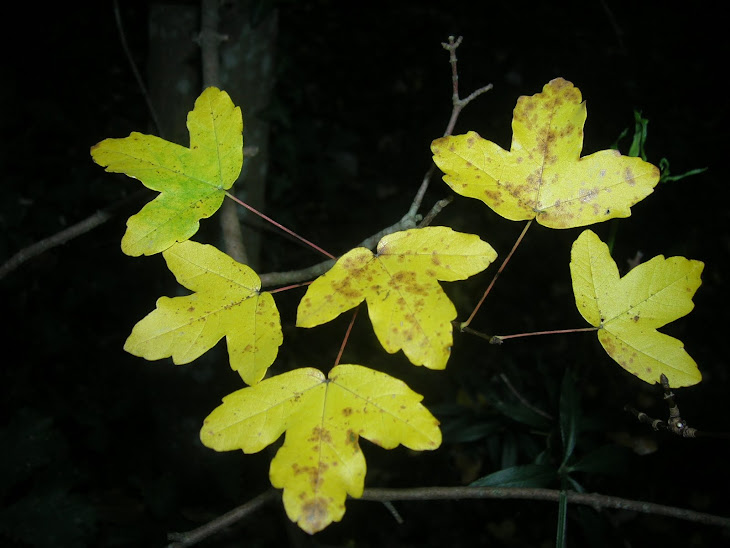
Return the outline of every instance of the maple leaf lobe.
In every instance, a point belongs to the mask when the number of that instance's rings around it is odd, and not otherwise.
[[[588,323],[599,328],[597,332],[599,341],[611,358],[627,371],[648,383],[656,383],[659,374],[666,374],[673,386],[688,386],[700,382],[701,375],[694,360],[687,353],[682,342],[656,329],[689,313],[693,307],[692,297],[701,284],[700,275],[704,266],[701,262],[679,257],[665,258],[659,255],[639,265],[621,277],[606,245],[591,230],[584,230],[572,246],[570,267],[576,304],[581,314]]]
[[[482,201],[500,215],[510,220],[536,219],[538,223],[551,228],[570,228],[630,215],[630,207],[651,193],[659,178],[659,169],[638,158],[623,157],[615,150],[605,150],[581,158],[586,108],[579,90],[566,80],[557,78],[545,85],[541,93],[519,97],[514,111],[512,123],[513,135],[510,152],[482,138],[475,132],[437,139],[431,144],[435,163],[444,173],[444,181],[457,193]]]

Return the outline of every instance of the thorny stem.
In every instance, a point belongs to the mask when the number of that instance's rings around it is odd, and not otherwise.
[[[294,237],[333,260],[335,259],[335,256],[319,247],[315,244],[304,238],[293,231],[285,227],[276,221],[242,201],[232,194],[226,191],[226,196],[227,196],[237,203],[285,232]]]
[[[536,488],[477,487],[460,486],[454,487],[389,488],[369,488],[364,490],[360,500],[390,503],[394,501],[468,500],[481,499],[526,500],[558,502],[562,493],[566,496],[569,503],[591,506],[595,508],[609,508],[670,517],[702,524],[730,528],[730,518],[681,508],[593,493],[579,493],[554,489]],[[169,534],[168,539],[177,540],[166,548],[185,548],[195,544],[254,512],[273,499],[279,492],[272,490],[264,493],[206,524],[190,532]]]
[[[460,325],[460,329],[463,331],[468,327],[494,285],[497,279],[506,266],[512,256],[524,237],[527,231],[534,220],[530,219],[527,223],[507,256],[500,266],[486,290],[476,306],[467,320]]]

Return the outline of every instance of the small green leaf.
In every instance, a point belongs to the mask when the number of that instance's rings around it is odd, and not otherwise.
[[[550,428],[550,422],[546,417],[539,414],[524,405],[508,402],[501,399],[495,394],[485,394],[485,397],[493,407],[505,416],[515,421],[540,430],[546,430]]]
[[[619,475],[626,471],[631,454],[629,449],[615,445],[605,445],[585,455],[573,464],[566,468],[568,472],[576,471],[580,472],[597,473],[613,475]]]
[[[538,464],[528,464],[515,466],[498,471],[478,479],[471,483],[471,486],[488,487],[545,487],[552,483],[557,477],[557,471],[553,466]]]
[[[670,175],[669,162],[666,158],[662,158],[659,163],[660,173],[661,171],[660,179],[660,183],[665,182],[671,182],[680,180],[690,176],[696,175],[705,172],[709,168],[698,168],[690,170],[682,174],[678,175]]]
[[[442,432],[445,443],[467,443],[483,439],[493,434],[499,430],[501,426],[498,421],[481,422],[473,424],[467,424],[465,420],[453,423],[449,423],[442,425]]]

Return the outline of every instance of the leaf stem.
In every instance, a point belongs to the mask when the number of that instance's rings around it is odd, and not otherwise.
[[[285,227],[276,221],[255,209],[227,191],[226,191],[225,195],[248,210],[292,236],[296,238],[331,259],[335,260],[336,257],[315,244],[299,235],[293,231]]]
[[[354,313],[349,324],[341,346],[333,366],[334,367],[338,366],[348,340],[353,326],[359,310],[359,305],[355,307]]]
[[[596,331],[600,329],[599,327],[592,327],[554,330],[521,333],[509,335],[496,335],[489,337],[490,343],[493,344],[502,344],[503,341],[509,339],[542,335],[551,335],[583,332]]]
[[[310,281],[306,281],[308,282],[305,282],[293,284],[286,286],[277,288],[267,291],[268,293],[272,294],[289,290],[308,285],[312,282]]]
[[[510,259],[521,242],[534,219],[530,219],[527,223],[507,256],[500,266],[486,290],[476,306],[467,320],[460,325],[460,329],[463,331],[466,327],[468,327],[494,285],[497,279],[506,266]]]

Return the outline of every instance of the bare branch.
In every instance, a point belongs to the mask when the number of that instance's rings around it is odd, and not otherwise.
[[[669,517],[702,524],[730,528],[730,518],[681,508],[594,493],[577,493],[573,491],[564,492],[556,489],[458,486],[453,487],[385,488],[366,488],[359,500],[380,502],[391,506],[393,501],[471,500],[480,499],[523,500],[559,502],[562,493],[566,496],[568,503],[592,506],[596,508],[608,508]],[[184,533],[169,533],[168,538],[177,542],[170,544],[166,548],[183,548],[192,546],[256,511],[275,497],[279,491],[270,490],[200,527],[192,531]]]
[[[490,84],[476,90],[464,99],[460,99],[459,94],[456,50],[462,42],[462,37],[454,38],[454,36],[449,36],[448,43],[442,43],[442,47],[448,51],[450,55],[450,62],[452,69],[452,105],[453,105],[451,117],[444,135],[447,136],[452,134],[455,124],[462,109],[474,99],[483,93],[492,89],[494,85]]]
[[[71,226],[18,251],[0,267],[0,280],[29,260],[51,249],[64,244],[90,231],[104,223],[113,217],[115,210],[147,194],[147,189],[136,192],[108,207],[99,211],[83,220]]]
[[[558,502],[561,495],[561,490],[534,488],[466,487],[428,487],[408,489],[365,489],[361,499],[381,502],[388,501],[420,500],[424,501],[435,500],[500,499],[520,499]],[[565,494],[569,503],[624,510],[670,517],[703,524],[730,528],[730,518],[669,506],[593,493],[578,493],[569,491]]]
[[[167,545],[167,548],[183,548],[192,546],[224,529],[256,511],[263,506],[273,500],[278,496],[278,491],[272,489],[261,494],[244,504],[194,530],[182,533],[168,533],[168,540],[176,541]]]
[[[660,383],[664,391],[664,399],[669,409],[669,417],[666,421],[659,419],[655,419],[646,414],[628,405],[624,406],[624,410],[634,415],[639,422],[650,425],[656,431],[663,430],[685,438],[692,438],[705,437],[726,439],[730,439],[730,433],[720,432],[712,432],[700,431],[694,428],[688,426],[687,422],[682,418],[678,406],[674,400],[674,394],[671,390],[668,379],[663,373],[660,376]]]
[[[433,219],[452,199],[441,200],[434,205],[432,209],[423,220],[418,212],[435,170],[435,165],[431,164],[424,176],[421,184],[407,213],[396,223],[367,238],[357,246],[373,249],[381,238],[389,234],[399,231],[422,226],[427,226]],[[448,44],[442,42],[442,46],[450,52],[450,61],[452,69],[452,83],[453,87],[452,106],[452,113],[444,135],[450,135],[461,111],[467,104],[486,91],[494,87],[490,84],[477,90],[464,99],[460,99],[458,95],[458,75],[455,51],[462,41],[461,36],[457,39],[450,35]],[[301,282],[323,274],[332,266],[333,261],[326,261],[301,270],[269,273],[261,275],[262,286],[266,287]]]

